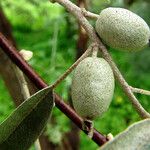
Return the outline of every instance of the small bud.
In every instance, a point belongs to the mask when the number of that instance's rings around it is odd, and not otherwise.
[[[31,59],[33,55],[33,52],[31,51],[25,50],[23,49],[19,52],[22,57],[27,61]]]
[[[114,138],[112,134],[113,133],[109,133],[108,135],[107,133],[107,138],[109,141],[113,139]]]

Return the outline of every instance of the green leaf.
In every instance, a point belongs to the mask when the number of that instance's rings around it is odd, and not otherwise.
[[[33,143],[38,137],[41,133],[47,122],[51,113],[52,109],[54,105],[53,94],[52,90],[48,87],[38,92],[25,101],[20,106],[16,108],[12,114],[0,125],[0,150],[27,150]]]
[[[101,147],[101,150],[150,150],[150,119],[146,119],[135,123],[128,128],[124,131],[118,135],[112,140],[108,142]]]

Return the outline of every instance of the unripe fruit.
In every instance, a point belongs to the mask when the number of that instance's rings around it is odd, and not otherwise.
[[[140,17],[132,12],[126,9],[120,8],[110,8],[103,9],[99,16],[97,21],[96,22],[96,30],[99,35],[106,44],[111,47],[119,50],[128,51],[136,51],[141,50],[146,46],[148,45],[150,37],[150,30],[148,26],[144,20]]]
[[[113,73],[109,65],[103,58],[88,57],[79,63],[79,65],[75,68],[72,84],[72,99],[73,105],[77,113],[83,117],[84,119],[88,119],[91,120],[97,117],[102,115],[108,108],[112,99],[114,90],[114,78]]]

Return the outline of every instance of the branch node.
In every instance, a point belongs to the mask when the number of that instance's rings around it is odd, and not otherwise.
[[[88,133],[86,134],[90,137],[88,138],[91,138],[93,137],[94,127],[94,123],[90,120],[84,119],[82,125],[82,129],[86,132]]]
[[[110,134],[107,134],[106,138],[107,138],[109,142],[111,140],[115,137],[111,134],[113,133],[109,133]]]
[[[82,13],[85,17],[87,16],[87,12],[85,8],[80,8]]]
[[[88,11],[84,8],[80,8],[81,10],[82,15],[89,18],[93,19],[97,19],[99,15],[92,13]]]

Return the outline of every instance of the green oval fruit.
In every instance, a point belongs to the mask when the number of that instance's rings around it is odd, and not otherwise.
[[[98,58],[88,57],[79,63],[79,65],[75,68],[72,84],[72,99],[73,105],[77,113],[83,117],[85,119],[89,119],[91,120],[97,117],[102,115],[108,108],[112,99],[114,90],[114,78],[113,73],[109,65],[103,58]]]
[[[106,44],[111,47],[119,50],[128,51],[136,51],[141,50],[146,46],[148,45],[150,37],[150,30],[148,26],[144,20],[140,17],[137,15],[126,9],[120,8],[110,8],[103,9],[99,16],[97,21],[96,22],[96,30],[99,35]]]

